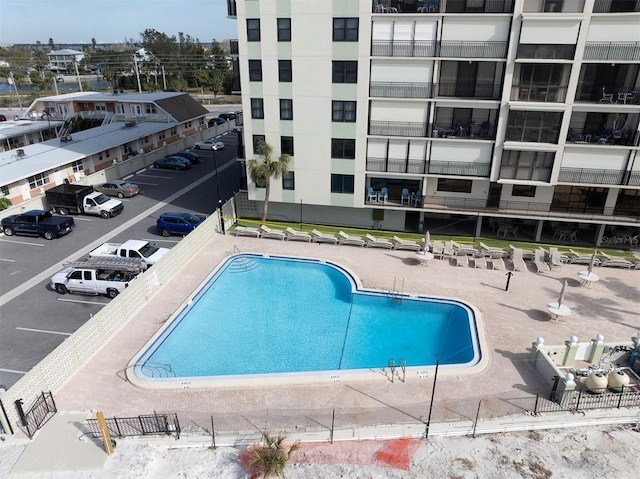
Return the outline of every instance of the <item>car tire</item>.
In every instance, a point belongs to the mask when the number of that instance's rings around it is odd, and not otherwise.
[[[167,228],[163,228],[162,230],[161,228],[161,235],[164,237],[169,237],[171,233],[170,232]]]
[[[194,147],[192,148],[199,150],[200,148],[200,146],[198,145],[194,145]]]
[[[55,284],[54,288],[57,293],[63,295],[68,293],[68,290],[65,285],[61,284]]]
[[[63,215],[64,216],[69,214],[67,209],[63,208],[57,208],[56,211],[59,215]]]
[[[46,240],[52,240],[55,238],[55,234],[50,230],[44,230],[43,235]]]
[[[117,197],[121,199],[124,198],[124,194],[122,192],[118,192]]]
[[[5,235],[8,236],[12,236],[14,235],[14,231],[12,227],[6,226],[3,229]]]
[[[119,294],[118,290],[113,288],[109,288],[107,291],[106,296],[111,299],[115,298]]]

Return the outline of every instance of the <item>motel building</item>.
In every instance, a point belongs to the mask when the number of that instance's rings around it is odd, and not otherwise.
[[[0,135],[5,150],[0,153],[0,195],[9,198],[14,206],[40,196],[46,190],[66,182],[74,183],[84,176],[90,175],[144,153],[150,153],[207,129],[206,118],[208,111],[188,94],[175,92],[110,94],[90,92],[78,92],[36,99],[21,119],[0,123]]]
[[[282,152],[292,156],[290,169],[280,181],[272,181],[269,212],[272,218],[297,221],[304,206],[305,221],[402,231],[444,231],[452,224],[467,234],[586,245],[637,244],[640,227],[640,159],[639,154],[640,92],[640,0],[347,0],[333,1],[281,0],[227,0],[228,16],[237,20],[238,40],[232,43],[235,79],[242,92],[244,117],[243,140],[246,158],[256,158],[255,147],[261,139],[271,145],[277,158]],[[263,201],[265,189],[249,181],[248,199]]]

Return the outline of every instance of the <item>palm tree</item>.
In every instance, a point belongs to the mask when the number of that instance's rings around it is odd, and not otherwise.
[[[263,437],[264,445],[257,447],[251,451],[251,455],[249,459],[249,465],[255,475],[260,475],[263,479],[267,479],[273,477],[285,477],[284,473],[287,463],[291,457],[292,453],[299,449],[300,446],[298,442],[293,443],[288,450],[285,450],[284,443],[286,436],[279,434],[275,437],[263,431]]]
[[[290,160],[290,156],[284,153],[276,160],[272,158],[273,149],[269,144],[262,140],[257,145],[256,151],[262,158],[262,160],[252,159],[248,161],[248,169],[251,180],[258,185],[264,185],[265,189],[265,198],[263,207],[262,222],[266,221],[270,191],[270,182],[271,178],[279,179],[284,173],[288,171]]]

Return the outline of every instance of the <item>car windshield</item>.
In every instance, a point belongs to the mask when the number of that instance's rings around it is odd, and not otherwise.
[[[160,249],[159,248],[156,244],[152,243],[148,243],[142,247],[139,251],[139,252],[143,257],[147,258],[151,256],[156,252]]]
[[[100,205],[110,201],[109,197],[102,193],[101,194],[95,197],[94,199],[96,203]]]

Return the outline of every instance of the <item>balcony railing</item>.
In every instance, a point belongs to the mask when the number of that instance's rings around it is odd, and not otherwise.
[[[638,171],[633,171],[635,172],[630,172],[628,176],[627,185],[632,186],[640,186],[640,172]]]
[[[231,39],[229,40],[230,48],[230,55],[239,55],[239,43],[237,39]]]
[[[543,203],[507,201],[500,201],[498,207],[487,205],[487,199],[475,199],[429,196],[425,196],[423,200],[423,208],[465,212],[473,211],[478,212],[488,211],[526,216],[574,219],[579,218],[587,220],[606,220],[635,222],[640,223],[640,213],[632,214],[622,212],[618,213],[611,207],[583,210],[578,211],[566,205]]]
[[[616,170],[568,168],[561,168],[559,173],[558,180],[560,182],[573,183],[584,183],[604,185],[622,185],[625,175],[625,171]]]
[[[513,13],[514,0],[447,0],[444,7],[446,13]]]
[[[556,102],[561,103],[566,100],[567,86],[544,85],[542,86],[528,85],[512,85],[510,100],[515,101],[538,102]]]
[[[427,40],[373,40],[371,47],[371,56],[425,57],[436,57],[436,42]]]
[[[587,130],[580,128],[570,127],[566,141],[571,143],[582,144],[618,145],[625,146],[637,146],[638,139],[638,135],[635,134],[636,128],[632,127],[621,130],[616,130],[608,129],[593,131],[595,130]]]
[[[442,57],[471,58],[481,58],[485,59],[496,58],[506,58],[507,49],[508,45],[507,42],[480,42],[458,41],[441,41],[437,56]]]
[[[227,0],[227,13],[228,17],[236,17],[237,15],[237,11],[236,0]]]
[[[610,13],[633,12],[640,12],[640,2],[636,0],[595,0],[593,11],[595,13]]]
[[[427,123],[407,122],[374,121],[370,121],[369,128],[369,135],[391,136],[412,137],[427,137]]]
[[[452,97],[463,98],[484,99],[499,100],[502,86],[501,83],[458,81],[456,82],[445,82],[435,83],[435,97]]]
[[[585,45],[584,58],[586,60],[640,60],[640,42],[590,42]]]
[[[461,162],[432,161],[428,163],[428,174],[455,175],[466,176],[489,177],[491,164],[487,163]]]
[[[576,102],[585,102],[609,104],[640,104],[640,88],[627,87],[624,85],[615,85],[611,87],[604,88],[601,86],[596,86],[589,82],[584,82],[577,85]]]
[[[369,94],[371,97],[394,98],[432,98],[432,83],[401,82],[378,82],[372,81],[370,84],[370,90]]]
[[[368,157],[367,160],[366,167],[368,171],[377,172],[407,173],[416,174],[425,174],[426,161],[418,159],[402,159],[380,158]]]

